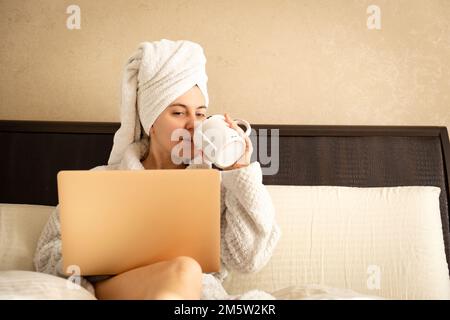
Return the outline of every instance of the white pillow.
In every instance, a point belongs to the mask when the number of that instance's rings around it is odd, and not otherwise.
[[[33,258],[37,243],[37,241],[50,214],[56,208],[52,206],[9,204],[0,204],[0,270],[34,270],[33,262]]]
[[[253,289],[259,289],[271,292],[295,285],[317,284],[352,290],[364,294],[379,296],[391,299],[450,299],[449,275],[444,246],[439,204],[440,187],[406,187],[366,188],[323,186],[267,186],[276,210],[276,218],[282,230],[282,235],[270,262],[259,272],[252,274],[242,274],[231,272],[224,282],[225,289],[231,294],[236,294]]]
[[[42,273],[27,271],[0,271],[0,300],[7,300],[18,299],[22,300],[35,299],[58,299],[67,300],[71,299],[76,300],[96,300],[95,296],[86,289],[71,282],[65,279],[51,275]]]

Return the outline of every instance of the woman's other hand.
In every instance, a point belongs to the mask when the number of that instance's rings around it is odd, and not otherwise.
[[[253,148],[252,143],[249,137],[245,135],[245,133],[237,124],[228,114],[229,113],[225,113],[224,115],[226,123],[228,124],[228,126],[234,129],[244,138],[246,146],[245,151],[242,157],[239,159],[232,165],[223,169],[224,170],[228,170],[237,169],[248,166],[250,164],[252,152],[253,152]]]

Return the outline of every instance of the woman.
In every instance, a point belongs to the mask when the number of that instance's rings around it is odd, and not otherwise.
[[[182,160],[193,160],[194,152],[192,141],[172,141],[172,132],[179,129],[187,130],[192,135],[196,122],[204,120],[209,101],[206,86],[205,58],[202,49],[198,44],[188,41],[170,41],[164,39],[153,43],[145,42],[140,45],[138,50],[127,62],[122,85],[121,126],[115,135],[113,148],[107,165],[92,170],[119,170],[188,169],[211,167],[205,162],[191,161],[191,164],[178,161],[171,151],[179,144],[187,144],[179,156]],[[221,284],[229,269],[245,272],[254,272],[262,268],[269,260],[281,233],[274,219],[274,209],[269,195],[262,182],[262,172],[258,162],[249,163],[253,149],[250,138],[246,137],[246,152],[236,163],[222,171],[221,200],[221,272],[203,275],[200,265],[192,258],[184,256],[144,266],[113,276],[102,276],[82,278],[80,283],[101,299],[189,299],[272,298],[262,291],[253,291],[237,297],[228,296]],[[37,271],[67,277],[62,269],[59,211],[57,206],[39,239],[34,261]],[[227,124],[244,136],[242,130],[226,115]]]

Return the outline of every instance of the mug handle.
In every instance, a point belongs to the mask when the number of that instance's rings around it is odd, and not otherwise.
[[[237,122],[237,124],[241,124],[245,126],[246,127],[246,131],[244,133],[246,137],[250,136],[251,132],[251,127],[249,123],[245,120],[241,119],[235,119],[233,120]]]

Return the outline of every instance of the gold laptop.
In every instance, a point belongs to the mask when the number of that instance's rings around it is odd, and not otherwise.
[[[193,258],[201,265],[203,272],[220,272],[220,171],[213,169],[167,169],[165,170],[149,170],[127,171],[118,170],[102,171],[60,171],[57,176],[64,271],[71,275],[75,266],[81,275],[114,275],[138,267],[181,256],[188,256]]]

